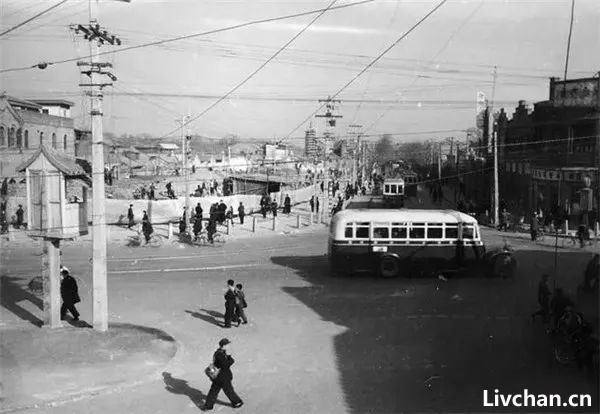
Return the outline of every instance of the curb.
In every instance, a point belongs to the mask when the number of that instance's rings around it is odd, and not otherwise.
[[[0,414],[18,412],[26,410],[33,410],[43,408],[51,408],[61,406],[70,403],[121,392],[131,388],[150,383],[158,379],[162,373],[175,363],[180,356],[183,349],[183,344],[175,338],[171,336],[174,340],[176,347],[175,355],[161,368],[154,371],[140,379],[134,380],[125,380],[113,385],[100,386],[85,389],[76,393],[72,393],[55,399],[32,404],[9,408],[4,410],[0,410]]]

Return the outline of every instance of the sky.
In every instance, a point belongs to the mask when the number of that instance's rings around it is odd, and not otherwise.
[[[324,130],[323,118],[309,118],[320,107],[318,100],[334,94],[350,81],[355,80],[337,96],[341,101],[336,134],[348,134],[348,125],[361,125],[365,134],[395,133],[401,142],[452,136],[465,138],[464,130],[475,125],[477,91],[484,92],[495,108],[503,107],[510,115],[521,99],[532,102],[548,99],[549,76],[564,77],[571,0],[449,0],[365,72],[356,77],[371,62],[440,2],[427,0],[375,0],[368,3],[325,12],[288,47],[234,93],[187,126],[185,132],[213,137],[235,134],[243,138],[275,139],[300,145],[310,121],[319,133]],[[104,130],[119,134],[147,133],[158,137],[179,135],[176,119],[188,114],[197,116],[253,72],[314,19],[316,14],[259,24],[168,43],[119,52],[119,48],[213,30],[252,21],[324,8],[333,0],[246,0],[133,0],[129,3],[105,0],[99,2],[99,24],[122,39],[122,47],[102,46],[103,60],[111,63],[118,80],[104,91]],[[0,38],[0,70],[88,56],[89,43],[69,30],[69,24],[85,23],[89,17],[89,0],[72,0]],[[22,98],[62,98],[75,102],[73,110],[77,126],[89,126],[89,103],[78,83],[85,81],[74,61],[38,69],[0,73],[0,91]],[[600,70],[600,0],[576,0],[568,74],[568,78],[591,77]],[[0,33],[59,1],[3,0],[0,4]],[[349,4],[358,0],[338,0],[335,5]]]

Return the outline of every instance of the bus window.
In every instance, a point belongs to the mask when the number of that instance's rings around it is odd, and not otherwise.
[[[397,186],[395,184],[391,184],[390,187],[390,191],[392,194],[396,194],[397,192]]]
[[[425,237],[425,229],[424,224],[420,223],[415,223],[411,228],[410,226],[409,237],[411,239],[424,239]]]
[[[392,227],[391,231],[391,235],[392,239],[406,239],[407,235],[407,228],[404,226],[400,227]]]
[[[385,239],[389,238],[389,228],[385,227],[375,227],[373,230],[373,238],[378,239]]]
[[[445,239],[450,239],[454,240],[458,239],[458,226],[454,224],[447,224],[445,230]]]
[[[385,193],[389,193],[390,191],[390,186],[389,184],[385,184],[384,187],[384,191]]]
[[[369,224],[367,223],[357,223],[355,238],[364,239],[368,239],[369,237]]]
[[[443,237],[443,228],[441,224],[437,224],[433,225],[429,224],[427,230],[427,238],[430,239],[442,239]]]
[[[352,224],[348,224],[345,228],[345,232],[344,237],[347,238],[352,238],[353,236],[353,228]]]
[[[474,229],[472,225],[463,225],[463,238],[466,239],[474,239]]]

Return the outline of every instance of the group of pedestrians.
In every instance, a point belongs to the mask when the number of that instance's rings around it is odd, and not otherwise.
[[[224,296],[225,300],[224,328],[231,328],[233,322],[237,323],[237,327],[241,324],[247,324],[248,320],[245,314],[245,309],[247,306],[242,284],[238,284],[236,285],[234,281],[230,279],[227,283],[227,289]]]
[[[137,199],[142,199],[155,200],[155,192],[156,188],[152,182],[148,188],[144,185],[137,189],[134,193],[134,198]]]

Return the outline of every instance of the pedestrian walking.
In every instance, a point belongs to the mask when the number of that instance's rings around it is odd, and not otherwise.
[[[196,216],[193,225],[194,242],[198,240],[198,237],[202,230],[202,216],[200,215],[201,216]]]
[[[221,199],[218,207],[219,217],[219,224],[224,224],[226,217],[227,206],[226,205],[223,201]]]
[[[213,378],[211,377],[212,384],[207,396],[202,411],[212,410],[219,394],[222,389],[231,403],[233,408],[240,408],[244,403],[236,393],[232,385],[233,375],[230,367],[236,362],[230,354],[229,346],[231,343],[230,339],[224,338],[219,341],[219,347],[213,356],[213,365],[218,370],[218,374]]]
[[[234,220],[234,215],[233,206],[230,206],[226,214],[226,220],[231,223],[232,228],[234,225],[233,218]]]
[[[69,270],[63,267],[61,274],[61,284],[60,286],[61,296],[63,303],[60,310],[61,320],[65,320],[67,311],[69,311],[73,317],[73,321],[78,321],[80,315],[75,306],[75,304],[80,302],[80,298],[78,292],[78,287],[74,278],[70,275]]]
[[[216,218],[212,214],[207,224],[206,231],[207,229],[207,236],[208,240],[212,245],[214,242],[214,234],[216,233],[217,229],[217,225]]]
[[[200,203],[197,203],[197,205],[195,208],[195,214],[196,220],[198,220],[202,221],[203,215],[203,210]]]
[[[180,234],[184,234],[186,232],[186,228],[187,224],[186,225],[187,211],[187,207],[184,207],[183,210],[183,214],[181,220],[180,218],[179,227],[179,232]]]
[[[551,293],[550,289],[548,285],[549,275],[547,274],[543,274],[540,281],[538,285],[538,303],[541,308],[532,314],[532,319],[535,319],[536,316],[542,316],[543,320],[545,323],[549,322],[550,312],[550,303]]]
[[[319,200],[320,199],[316,198],[316,212],[318,215],[319,211],[319,207],[320,205]]]
[[[148,215],[146,211],[143,211],[142,226],[142,234],[143,232],[145,238],[146,244],[150,242],[151,235],[153,232],[153,228],[150,222]]]
[[[224,296],[225,302],[224,328],[231,328],[231,323],[235,316],[236,294],[235,290],[234,281],[230,279],[227,283],[227,289]]]
[[[236,290],[235,288],[236,297],[235,318],[239,327],[240,323],[247,324],[248,321],[244,309],[248,306],[245,297],[245,293],[243,292],[243,288],[242,284],[236,284]]]
[[[149,198],[150,200],[154,200],[155,198],[155,187],[153,183],[151,183],[149,189]]]
[[[19,204],[16,213],[16,220],[15,227],[19,229],[23,226],[24,222],[24,211],[21,204]]]
[[[245,211],[245,208],[242,202],[240,202],[238,209],[238,214],[241,226],[242,225],[244,224]]]
[[[134,222],[133,204],[130,204],[129,207],[127,215],[128,219],[128,228],[129,228],[133,227],[135,223]]]
[[[315,197],[313,196],[311,196],[311,198],[309,202],[312,214],[313,213],[315,212]]]
[[[291,200],[288,193],[286,196],[284,200],[284,214],[288,214],[288,216],[291,212]]]
[[[537,236],[539,229],[539,225],[537,213],[535,211],[532,213],[530,231],[531,237],[531,241],[535,241],[537,240]]]
[[[273,216],[273,217],[277,217],[277,213],[278,205],[276,201],[273,201],[271,204],[271,209]]]

